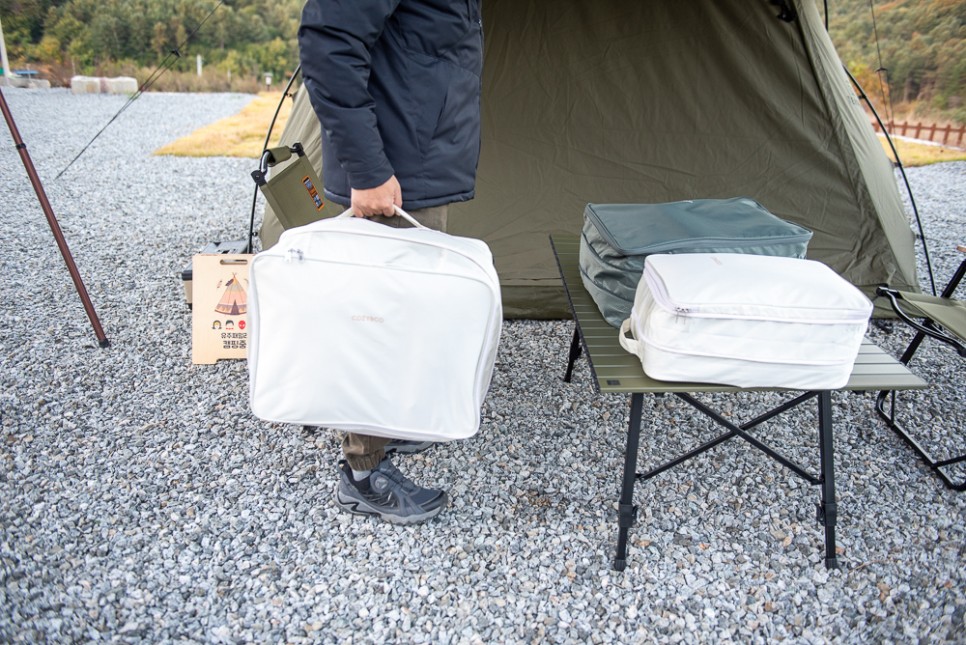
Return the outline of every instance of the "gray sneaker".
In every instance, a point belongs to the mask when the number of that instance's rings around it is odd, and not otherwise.
[[[346,461],[340,461],[340,480],[336,490],[335,501],[342,508],[352,513],[366,515],[377,515],[387,521],[398,524],[413,524],[422,522],[438,515],[448,503],[448,497],[444,491],[419,487],[401,473],[388,458],[384,458],[371,473],[367,480],[356,482]]]
[[[414,454],[422,452],[435,445],[435,442],[429,441],[421,441],[393,439],[385,446],[384,450],[387,455],[392,453],[403,454]]]

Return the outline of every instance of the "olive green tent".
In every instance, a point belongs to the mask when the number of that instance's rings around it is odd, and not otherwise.
[[[813,0],[485,0],[484,9],[483,142],[475,200],[452,207],[450,232],[485,239],[493,250],[504,291],[504,306],[507,317],[543,318],[568,315],[548,238],[550,233],[579,233],[586,203],[650,203],[699,198],[752,197],[777,215],[814,231],[807,256],[824,262],[869,295],[880,282],[917,291],[913,236],[897,188],[894,171],[859,104]],[[319,125],[304,93],[298,93],[282,142],[302,142],[317,169],[320,165]],[[270,208],[260,232],[263,246],[274,244],[280,230]]]

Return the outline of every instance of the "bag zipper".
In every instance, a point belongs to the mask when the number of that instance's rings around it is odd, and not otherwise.
[[[822,324],[862,323],[868,321],[868,317],[860,312],[848,312],[853,315],[831,318],[799,319],[759,316],[703,311],[700,306],[683,306],[673,301],[669,295],[663,281],[656,275],[645,270],[642,275],[656,304],[666,311],[679,315],[698,318],[719,319],[728,319],[785,323]]]

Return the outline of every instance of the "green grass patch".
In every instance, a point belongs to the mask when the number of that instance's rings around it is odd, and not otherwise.
[[[966,161],[966,150],[936,144],[920,143],[903,139],[893,138],[893,142],[897,150],[903,166],[908,167],[924,166],[937,163],[953,161]],[[884,136],[877,135],[889,159],[895,162],[895,156]]]
[[[282,96],[281,92],[263,92],[237,114],[204,127],[157,150],[154,154],[193,157],[225,156],[257,159],[261,153],[267,131],[273,115]],[[966,150],[945,146],[915,142],[897,138],[894,142],[904,166],[913,167],[951,161],[966,161]],[[291,111],[292,101],[285,100],[275,125],[271,145],[276,145]],[[878,136],[888,157],[894,162],[895,158],[883,135]]]
[[[261,153],[272,117],[282,97],[282,92],[264,92],[259,94],[237,114],[220,120],[201,128],[190,134],[160,148],[153,154],[192,157],[209,157],[220,156],[258,159]],[[291,110],[292,100],[285,100],[273,130],[273,140],[268,144],[271,146],[277,143]]]

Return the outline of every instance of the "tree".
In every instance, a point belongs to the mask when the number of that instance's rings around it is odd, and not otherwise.
[[[867,89],[868,69],[888,78],[893,98],[902,101],[927,103],[939,109],[950,110],[950,117],[966,122],[966,112],[963,108],[963,93],[966,80],[963,43],[966,39],[966,3],[961,0],[894,0],[887,3],[836,2],[830,10],[830,34],[843,60]]]

